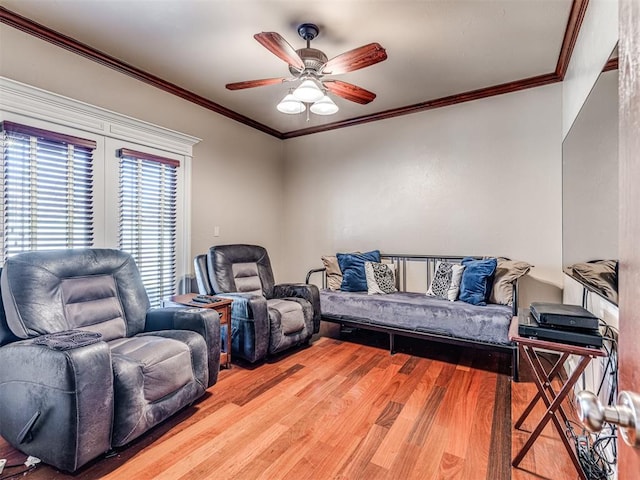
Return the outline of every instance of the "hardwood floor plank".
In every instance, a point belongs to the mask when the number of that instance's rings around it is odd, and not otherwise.
[[[417,382],[398,417],[372,459],[372,463],[388,469],[391,467],[396,457],[402,448],[404,448],[404,444],[417,419],[421,413],[422,406],[426,403],[428,396],[442,368],[442,364],[438,362],[433,362],[427,361],[420,364],[425,366],[421,377],[412,374],[412,378],[417,378]],[[414,373],[418,373],[417,368]]]
[[[413,356],[408,358],[401,368],[398,373],[401,374],[410,375],[413,371],[417,365],[421,363],[419,357],[413,357]]]
[[[174,436],[170,437],[170,440],[159,439],[153,444],[153,448],[146,449],[120,467],[117,471],[105,476],[104,480],[116,480],[125,476],[129,478],[142,478],[146,476],[151,479],[182,459],[185,447],[192,451],[207,444],[224,430],[226,424],[231,425],[231,420],[238,414],[239,406],[232,404],[227,404],[222,408]]]
[[[366,436],[362,440],[358,446],[353,452],[344,466],[342,471],[338,471],[338,477],[343,478],[349,478],[354,480],[361,479],[366,479],[364,473],[372,457],[389,430],[374,424]]]
[[[290,376],[304,368],[304,365],[296,364],[272,378],[272,379],[257,386],[251,390],[243,397],[236,399],[234,403],[241,406],[245,405],[255,398],[269,390]]]
[[[466,480],[462,477],[463,471],[464,459],[446,452],[444,452],[438,468],[437,480]],[[504,477],[495,477],[499,479]]]
[[[434,431],[434,435],[427,439],[426,444],[422,447],[411,444],[405,444],[405,447],[394,463],[390,471],[391,475],[390,478],[394,478],[412,480],[432,480],[437,478],[439,464],[444,453],[442,443],[438,441],[442,438],[443,432]]]
[[[190,480],[196,478],[227,478],[235,474],[254,459],[278,437],[284,432],[288,430],[287,426],[275,423],[253,436],[250,431],[248,436],[242,439],[242,442],[226,446],[234,451],[234,456],[230,458],[225,450],[218,450],[215,454],[207,456],[206,459],[184,473],[180,476],[176,475],[176,471],[167,470],[157,477],[158,480]]]
[[[282,473],[280,470],[282,463],[289,461],[290,453],[295,450],[296,456],[301,453],[299,446],[309,443],[310,431],[309,423],[311,423],[309,419],[314,419],[318,418],[319,414],[329,407],[330,400],[325,400],[313,407],[308,409],[304,409],[304,414],[298,416],[297,422],[285,422],[290,424],[289,428],[271,443],[255,458],[259,465],[265,465],[265,467],[257,470],[254,465],[249,465],[242,471],[238,473],[237,478],[268,478],[269,475]],[[252,471],[251,475],[247,474]]]
[[[435,420],[436,413],[439,409],[446,390],[440,386],[434,386],[429,395],[422,409],[421,415],[417,419],[408,435],[408,443],[417,446],[423,446],[426,438],[430,434],[430,429]]]
[[[511,383],[509,378],[504,375],[498,375],[494,402],[489,457],[489,464],[487,470],[487,480],[504,479],[509,479],[511,475],[511,400]]]
[[[404,406],[403,404],[391,401],[385,406],[385,407],[376,420],[375,424],[388,429],[392,426]]]
[[[323,472],[327,466],[333,463],[332,457],[336,455],[335,449],[320,441],[315,441],[298,461],[283,478],[283,480],[305,480],[303,479],[315,480],[319,478],[327,478]],[[254,478],[252,477],[244,477],[247,478]]]
[[[486,478],[488,466],[489,458],[491,431],[496,388],[497,374],[488,371],[482,378],[476,408],[473,415],[474,420],[469,433],[467,452],[464,456],[465,460],[465,464],[463,470],[463,478],[474,478],[481,479]]]
[[[481,385],[478,375],[474,375],[470,370],[462,369],[456,369],[442,402],[442,407],[437,420],[439,425],[455,433],[455,435],[448,435],[443,439],[445,452],[456,457],[465,457],[472,426],[475,421],[474,417]]]

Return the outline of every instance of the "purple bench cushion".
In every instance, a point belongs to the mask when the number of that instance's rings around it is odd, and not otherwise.
[[[511,345],[507,335],[512,318],[512,309],[508,306],[492,304],[478,306],[459,301],[454,302],[429,296],[422,293],[402,292],[383,295],[369,295],[365,292],[350,292],[322,290],[320,294],[321,311],[323,316],[340,317],[367,325],[391,327],[417,332],[432,333],[463,339],[503,345]]]

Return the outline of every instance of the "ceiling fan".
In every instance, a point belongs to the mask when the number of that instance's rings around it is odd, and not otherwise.
[[[330,75],[337,75],[361,69],[386,60],[387,56],[385,49],[379,43],[371,43],[341,54],[329,60],[325,53],[310,46],[310,42],[319,34],[319,26],[309,23],[303,23],[297,30],[300,37],[306,40],[306,48],[295,50],[278,32],[264,32],[253,35],[257,41],[276,56],[286,62],[293,77],[286,78],[282,77],[252,80],[227,84],[226,89],[236,90],[302,80],[300,86],[288,94],[278,106],[278,110],[284,113],[302,113],[306,108],[305,104],[312,104],[310,110],[317,114],[324,115],[336,113],[338,108],[326,94],[327,91],[345,99],[360,104],[367,104],[375,99],[376,94],[359,86],[339,80],[324,78]]]

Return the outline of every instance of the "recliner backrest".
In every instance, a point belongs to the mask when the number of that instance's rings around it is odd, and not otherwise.
[[[13,342],[19,339],[12,333],[7,323],[3,304],[1,294],[0,297],[0,347],[4,345]],[[0,268],[0,275],[1,277],[2,268]]]
[[[241,245],[223,245],[211,247],[207,255],[207,267],[211,285],[215,293],[229,293],[233,292],[262,294],[268,299],[273,297],[274,279],[269,257],[266,250],[260,246],[239,244]]]
[[[101,333],[105,341],[130,336],[143,331],[149,303],[138,269],[132,257],[123,251],[106,249],[70,249],[22,253],[7,260],[0,278],[1,292],[5,307],[7,323],[13,334],[20,338],[26,338],[78,328]]]
[[[198,291],[201,294],[213,295],[215,293],[211,284],[208,272],[207,259],[207,254],[198,254],[194,259],[194,268]]]

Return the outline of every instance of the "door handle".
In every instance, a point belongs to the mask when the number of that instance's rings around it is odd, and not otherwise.
[[[587,429],[593,432],[597,432],[601,430],[605,422],[618,425],[623,439],[626,444],[636,448],[640,447],[640,397],[637,393],[626,391],[621,391],[618,396],[618,404],[614,406],[604,406],[593,392],[589,391],[582,391],[577,394],[576,399],[577,412],[580,420]]]

